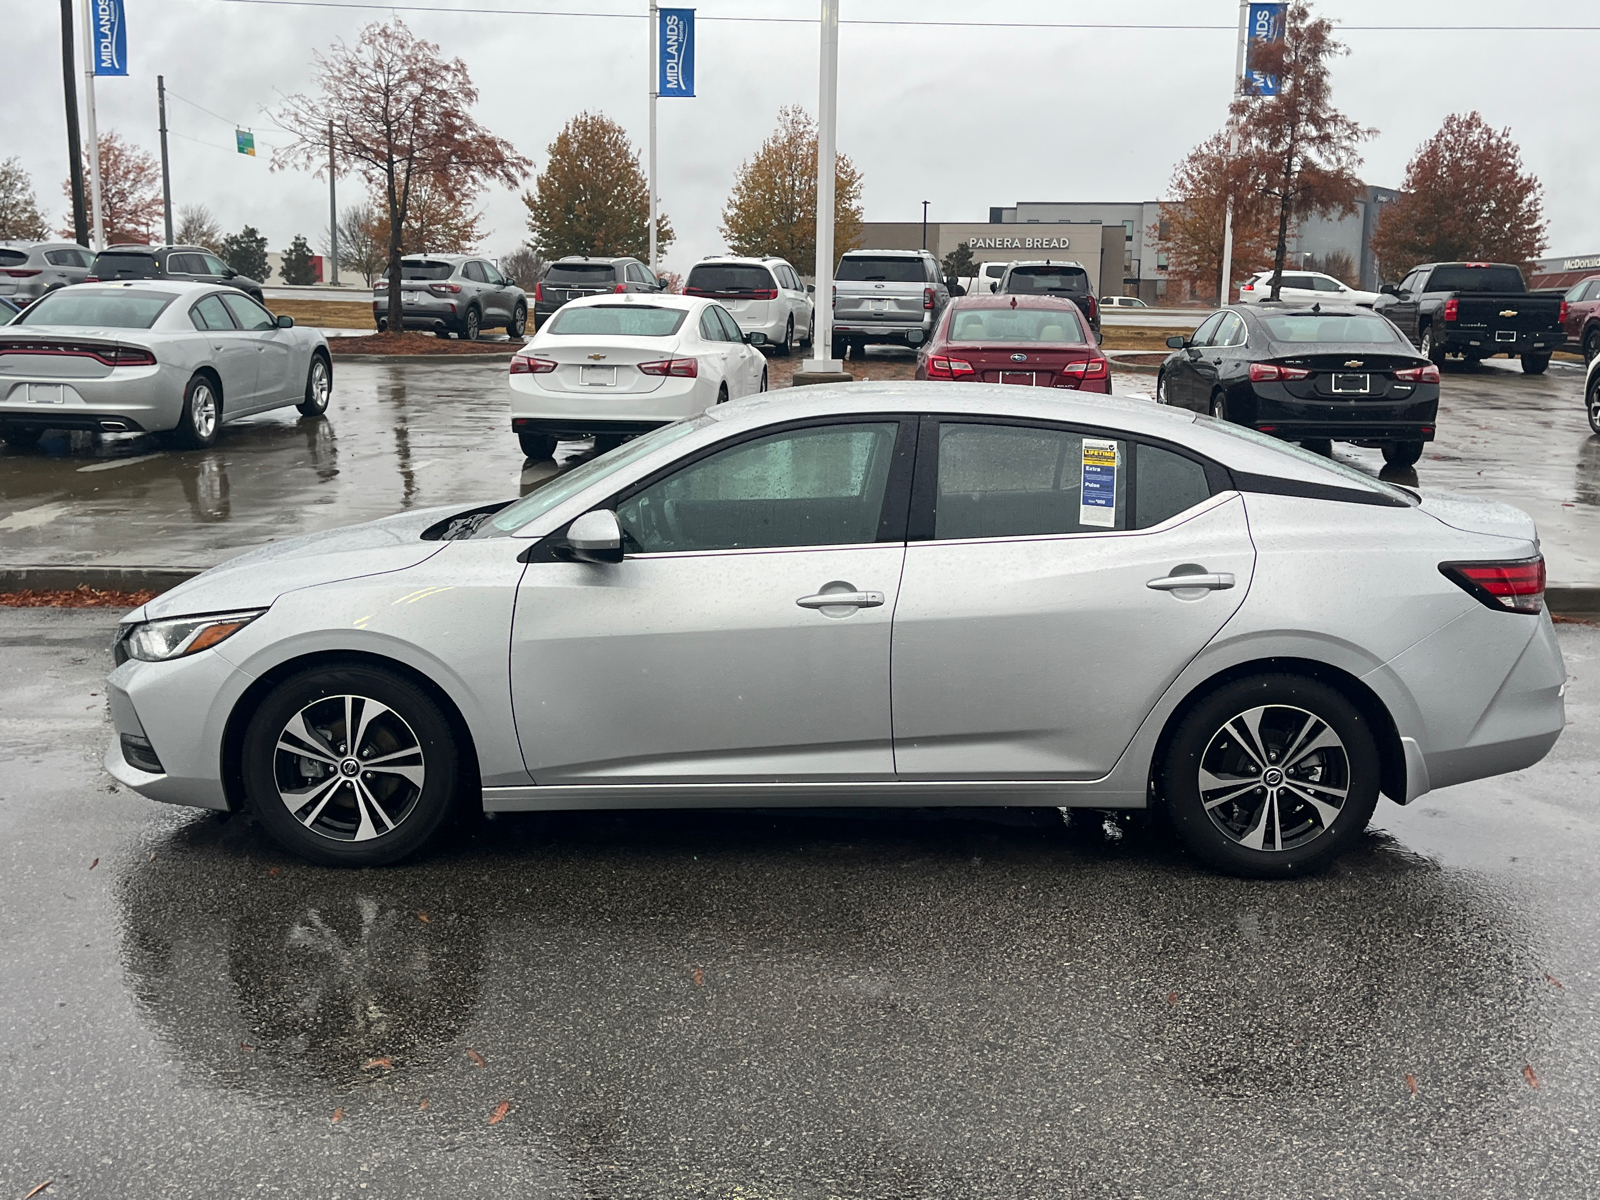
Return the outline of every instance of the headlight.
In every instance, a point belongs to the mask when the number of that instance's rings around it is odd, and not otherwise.
[[[160,620],[131,625],[118,638],[115,657],[119,664],[129,658],[145,661],[166,661],[198,652],[218,644],[261,615],[266,609]]]

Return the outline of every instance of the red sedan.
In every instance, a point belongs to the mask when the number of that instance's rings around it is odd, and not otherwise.
[[[959,297],[947,306],[929,341],[919,350],[916,378],[1063,388],[1108,394],[1111,390],[1109,362],[1097,346],[1082,313],[1073,302],[1055,296],[1007,295]]]

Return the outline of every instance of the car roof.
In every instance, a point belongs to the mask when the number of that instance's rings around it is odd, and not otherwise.
[[[121,280],[75,284],[57,289],[58,292],[97,289],[125,288],[179,295],[212,292],[244,296],[245,292],[229,286],[197,281],[151,278],[135,280]]]
[[[1083,269],[1083,265],[1080,261],[1074,260],[1033,259],[1035,260],[1016,260],[1007,264],[1008,268],[1039,266],[1072,267]]]
[[[1233,312],[1244,316],[1260,318],[1263,314],[1261,310],[1265,309],[1275,315],[1327,316],[1331,315],[1362,316],[1374,316],[1373,310],[1364,306],[1347,303],[1334,303],[1309,305],[1302,301],[1272,301],[1268,300],[1252,305],[1232,304],[1219,311]]]
[[[787,265],[787,260],[777,256],[748,256],[726,255],[709,255],[698,261],[694,266],[731,264],[740,265],[757,265],[766,266],[776,263],[782,263]]]
[[[440,253],[416,252],[402,255],[402,262],[427,259],[457,263],[475,259],[480,256],[452,253]]]
[[[633,261],[640,261],[632,256],[606,256],[566,255],[553,261],[552,265],[573,262],[583,262],[607,264],[615,264]]]
[[[884,249],[857,248],[844,253],[841,257],[865,256],[869,255],[878,257],[887,256],[921,257],[930,253],[922,250]]]

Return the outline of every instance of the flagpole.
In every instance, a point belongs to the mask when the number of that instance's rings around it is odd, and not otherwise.
[[[89,149],[92,213],[94,240],[93,247],[97,252],[104,249],[105,242],[95,105],[94,32],[90,0],[82,0],[86,105],[85,110]]]
[[[811,359],[802,364],[802,370],[809,374],[843,373],[843,363],[832,356],[834,245],[836,151],[839,0],[821,0],[820,30],[815,281]]]
[[[1234,83],[1230,105],[1228,154],[1230,167],[1239,149],[1238,121],[1232,109],[1242,95],[1248,27],[1248,0],[1240,0],[1238,39]],[[1231,192],[1227,197],[1219,295],[1219,306],[1227,305],[1230,301],[1233,233],[1233,199]]]
[[[657,224],[657,106],[659,82],[658,77],[658,51],[659,21],[657,0],[649,0],[648,65],[648,220],[648,263],[653,274],[658,267]]]

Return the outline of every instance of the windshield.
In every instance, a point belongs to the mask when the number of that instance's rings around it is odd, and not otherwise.
[[[613,282],[617,277],[615,266],[608,263],[557,263],[550,267],[544,279],[546,284],[569,284],[581,286],[602,286]]]
[[[1522,293],[1525,287],[1520,271],[1513,266],[1448,266],[1435,269],[1431,274],[1426,286],[1427,291],[1483,292]]]
[[[866,281],[878,281],[902,283],[927,283],[922,260],[918,257],[895,257],[847,256],[841,259],[835,277],[839,282]]]
[[[1063,308],[958,308],[951,322],[949,340],[954,343],[1002,342],[1084,343],[1086,339],[1076,314]]]
[[[699,294],[731,294],[774,290],[776,286],[769,272],[765,267],[751,265],[698,265],[691,270],[686,286],[686,291]]]
[[[557,335],[625,336],[634,337],[669,337],[676,333],[684,321],[686,310],[642,305],[608,304],[561,308],[541,332]]]
[[[474,536],[480,538],[506,535],[536,519],[586,488],[664,446],[676,441],[708,423],[712,418],[702,414],[658,428],[627,443],[618,449],[589,460],[574,468],[556,476],[525,497],[503,509]]]
[[[1090,290],[1089,280],[1086,271],[1080,268],[1069,268],[1050,266],[1018,267],[1012,271],[1006,281],[1005,290],[1010,293],[1043,293],[1063,291],[1075,294],[1087,294]]]
[[[1387,319],[1377,315],[1341,315],[1292,314],[1261,318],[1271,340],[1283,343],[1323,343],[1389,345],[1402,341],[1403,337]]]
[[[1342,462],[1305,449],[1297,445],[1221,419],[1200,415],[1197,420],[1207,422],[1212,429],[1261,446],[1265,446],[1344,477],[1351,484],[1399,499],[1409,506],[1415,506],[1420,503],[1419,497],[1411,491],[1388,484]]]
[[[149,329],[160,314],[175,298],[170,295],[123,290],[71,290],[63,289],[46,295],[16,319],[15,324],[137,329]]]

